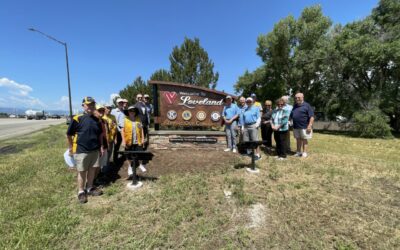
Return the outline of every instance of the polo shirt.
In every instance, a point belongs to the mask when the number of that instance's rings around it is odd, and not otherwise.
[[[314,112],[311,106],[306,102],[301,103],[303,104],[297,104],[297,103],[294,105],[290,116],[293,121],[293,128],[296,129],[306,129],[310,120],[310,118],[314,116]]]
[[[242,115],[247,108],[247,105],[245,104],[242,106],[238,106],[239,114],[239,125],[243,125],[243,117]]]
[[[124,112],[119,109],[120,108],[116,108],[111,111],[111,114],[115,116],[117,123],[117,128],[119,132],[121,132],[121,128],[125,127],[124,126],[124,122],[125,116]]]
[[[249,106],[251,107],[247,107],[244,112],[243,112],[241,116],[242,116],[242,120],[240,121],[244,122],[240,125],[251,125],[256,123],[260,117],[260,112],[259,108],[254,106]]]
[[[229,105],[224,106],[222,114],[222,116],[229,120],[233,118],[234,116],[239,114],[239,110],[236,104],[232,103],[228,106]]]
[[[69,126],[67,131],[67,135],[74,136],[74,141],[76,141],[77,147],[75,153],[88,153],[97,150],[99,150],[101,146],[100,137],[102,133],[102,126],[100,120],[96,117],[92,115],[86,114],[82,114],[84,115],[75,116]]]
[[[136,109],[137,107],[139,111],[139,116],[142,123],[144,127],[147,127],[148,125],[148,118],[147,109],[146,105],[142,102],[137,102],[135,105]]]

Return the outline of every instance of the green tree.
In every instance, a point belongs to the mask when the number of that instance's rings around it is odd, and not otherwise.
[[[378,39],[382,44],[382,50],[384,53],[382,60],[380,62],[380,73],[379,78],[383,85],[381,97],[381,101],[379,106],[382,111],[390,117],[391,125],[396,131],[400,131],[400,14],[400,0],[381,0],[378,5],[373,11],[371,16],[378,29]]]
[[[161,69],[156,71],[150,76],[150,80],[167,81],[172,81],[172,79],[171,75],[168,71],[164,69]]]
[[[251,93],[255,93],[257,95],[258,99],[262,101],[266,100],[270,100],[274,101],[280,97],[285,94],[285,90],[283,84],[276,84],[265,66],[261,66],[252,72],[247,71],[241,76],[239,78],[234,87],[236,93],[247,97],[251,95]]]
[[[185,38],[183,44],[179,47],[174,47],[172,52],[169,58],[171,64],[170,69],[171,79],[176,82],[185,83],[209,88],[210,87],[214,89],[216,86],[219,76],[218,72],[214,73],[213,69],[215,64],[209,59],[208,54],[200,45],[200,42],[198,38],[193,39]]]
[[[268,91],[278,91],[279,94],[301,91],[305,94],[308,101],[313,104],[318,104],[319,108],[323,108],[328,101],[322,97],[327,93],[327,88],[326,79],[324,75],[324,66],[328,56],[327,49],[329,42],[329,30],[332,24],[329,18],[324,16],[320,6],[314,6],[304,9],[301,15],[297,20],[292,16],[288,16],[277,23],[274,27],[273,31],[265,35],[259,35],[257,42],[258,44],[257,53],[262,59],[265,64],[268,77],[261,87],[264,97],[268,95]]]
[[[151,87],[139,76],[130,84],[129,84],[123,89],[119,92],[119,95],[123,98],[127,99],[130,105],[136,102],[136,95],[140,93],[141,94],[151,94]]]

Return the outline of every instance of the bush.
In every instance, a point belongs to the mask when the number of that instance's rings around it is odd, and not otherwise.
[[[353,117],[354,125],[354,129],[358,136],[368,138],[391,138],[392,136],[391,132],[391,128],[388,123],[390,119],[378,109],[374,109],[372,110],[367,110],[361,111],[354,113]]]

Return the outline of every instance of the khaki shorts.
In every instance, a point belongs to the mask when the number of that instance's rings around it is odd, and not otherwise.
[[[293,133],[295,138],[298,139],[306,139],[308,140],[312,138],[312,132],[313,134],[312,129],[310,133],[307,133],[306,129],[293,129]]]
[[[98,150],[87,153],[78,153],[74,155],[74,158],[76,162],[76,167],[78,171],[86,171],[91,167],[98,167],[99,165],[99,152]]]

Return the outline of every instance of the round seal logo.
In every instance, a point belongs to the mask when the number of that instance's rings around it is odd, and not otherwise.
[[[211,120],[215,122],[219,121],[221,116],[219,112],[215,111],[214,110],[211,114]]]
[[[206,113],[203,111],[199,111],[198,113],[197,111],[196,118],[200,121],[204,121],[206,118]]]
[[[182,114],[182,118],[186,121],[190,120],[192,116],[192,114],[189,110],[185,110]]]
[[[177,112],[174,110],[169,110],[167,113],[167,118],[170,120],[175,120],[177,117]]]

